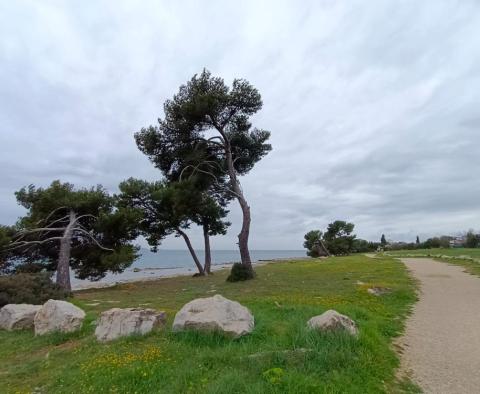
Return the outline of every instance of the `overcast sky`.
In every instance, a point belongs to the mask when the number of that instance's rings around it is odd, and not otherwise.
[[[201,1],[0,1],[0,223],[13,224],[25,211],[16,204],[13,192],[26,185],[46,186],[56,178],[82,187],[101,183],[114,193],[119,182],[131,176],[152,180],[161,176],[136,147],[132,134],[163,116],[162,105],[186,81],[205,67],[230,83],[235,76],[249,80],[261,92],[265,107],[254,119],[254,125],[271,131],[273,150],[241,181],[252,210],[251,249],[302,249],[303,234],[312,229],[322,229],[334,219],[353,221],[359,237],[377,241],[384,232],[389,239],[413,241],[417,235],[453,234],[471,228],[480,229],[480,2],[475,0],[387,1]],[[214,249],[234,249],[241,222],[237,203],[232,201],[230,219],[233,223],[227,236],[213,238]],[[182,241],[174,238],[164,241],[165,248],[184,248]],[[201,248],[201,231],[193,227],[190,232],[196,247]]]

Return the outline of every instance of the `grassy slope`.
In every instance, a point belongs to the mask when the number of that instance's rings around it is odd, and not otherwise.
[[[467,248],[437,248],[433,249],[404,250],[388,252],[388,255],[401,257],[402,256],[419,256],[432,257],[439,260],[464,267],[466,271],[472,274],[480,276],[480,248],[471,249]],[[439,256],[447,256],[450,258],[443,258]]]
[[[398,360],[391,346],[392,338],[401,331],[406,314],[415,299],[414,285],[401,264],[390,258],[370,259],[360,255],[317,261],[302,261],[271,264],[257,268],[258,278],[244,283],[225,283],[226,272],[219,272],[208,278],[179,277],[151,282],[124,285],[108,289],[91,290],[77,293],[74,302],[87,311],[86,323],[80,332],[67,335],[56,334],[35,338],[31,332],[0,332],[0,386],[7,392],[29,392],[36,387],[41,392],[55,393],[90,392],[147,393],[156,392],[179,393],[314,393],[376,393],[395,389],[394,375]],[[214,295],[214,291],[251,308],[256,320],[254,333],[238,340],[230,340],[218,334],[172,333],[169,328],[175,313],[183,304],[195,298]],[[143,337],[128,338],[103,345],[96,342],[93,336],[94,327],[91,323],[101,311],[114,307],[131,307],[140,305],[165,310],[170,318],[166,329]],[[358,321],[361,333],[358,341],[344,334],[320,334],[304,329],[307,319],[332,307]],[[394,290],[391,294],[381,297],[370,296],[366,291],[367,285],[388,286]],[[295,351],[281,352],[301,348],[311,349],[307,352]],[[359,286],[356,281],[366,282]]]

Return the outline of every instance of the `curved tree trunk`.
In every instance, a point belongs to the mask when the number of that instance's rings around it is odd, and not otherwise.
[[[64,233],[60,242],[60,247],[56,278],[56,284],[60,286],[63,289],[69,292],[71,291],[70,272],[70,263],[71,245],[73,233],[73,229],[75,225],[76,219],[76,215],[74,211],[70,211],[69,216],[69,223],[65,229]]]
[[[197,267],[198,271],[200,275],[205,275],[205,272],[196,254],[195,250],[194,250],[187,234],[180,229],[177,229],[178,234],[180,234],[184,239],[186,243],[192,257]]]
[[[231,186],[241,208],[243,218],[241,231],[238,235],[239,242],[238,242],[241,259],[241,263],[251,271],[253,271],[248,245],[249,235],[251,220],[250,208],[244,196],[234,167],[230,143],[226,138],[225,140],[225,147],[228,169]]]
[[[211,272],[211,254],[210,241],[208,231],[209,233],[209,228],[207,224],[204,224],[203,227],[204,242],[205,254],[204,270],[205,274],[210,274]]]
[[[250,270],[252,270],[251,260],[248,245],[249,234],[251,219],[250,212],[250,208],[244,198],[238,200],[242,210],[243,218],[242,227],[240,232],[238,235],[239,242],[238,242],[241,259],[242,264],[249,267]]]

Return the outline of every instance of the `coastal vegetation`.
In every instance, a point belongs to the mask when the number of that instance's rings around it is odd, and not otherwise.
[[[81,331],[69,334],[57,334],[35,337],[31,331],[0,331],[0,375],[5,393],[27,392],[130,393],[170,392],[195,393],[274,393],[285,392],[306,393],[325,392],[358,393],[360,388],[363,393],[391,392],[402,387],[411,387],[408,382],[395,382],[395,370],[399,362],[392,345],[393,339],[401,333],[406,316],[415,299],[415,285],[402,264],[389,256],[373,259],[360,255],[315,260],[303,260],[274,263],[256,267],[258,275],[254,281],[226,283],[227,269],[202,278],[179,277],[77,292],[71,301],[86,311],[87,315]],[[235,340],[213,333],[183,332],[173,333],[170,328],[175,313],[186,303],[197,297],[208,297],[218,293],[247,306],[255,316],[255,327],[252,334]],[[168,320],[165,328],[141,337],[131,337],[99,345],[93,335],[94,328],[92,324],[102,311],[115,307],[130,307],[143,306],[166,311]],[[312,332],[306,328],[307,319],[333,308],[357,321],[359,331],[358,339],[341,332],[328,333]],[[371,295],[367,289],[382,286],[392,290],[383,296]]]
[[[379,244],[356,238],[356,236],[353,232],[355,225],[345,221],[337,220],[329,224],[325,232],[318,230],[309,231],[304,237],[305,240],[303,245],[307,250],[307,255],[313,257],[326,256],[331,254],[336,255],[346,255],[357,252],[369,252],[374,251],[378,248]]]
[[[27,265],[34,271],[56,272],[56,285],[67,291],[71,291],[70,268],[81,279],[99,280],[107,272],[120,273],[137,258],[138,247],[130,243],[140,235],[145,237],[152,250],[156,251],[164,238],[172,234],[183,238],[197,268],[199,276],[210,274],[212,262],[210,236],[225,234],[230,223],[226,220],[228,203],[234,199],[238,200],[242,213],[242,224],[238,239],[242,267],[229,277],[229,281],[252,279],[254,275],[248,244],[251,220],[250,208],[238,178],[246,174],[272,149],[268,142],[271,132],[253,127],[249,118],[259,111],[263,105],[260,94],[247,80],[235,79],[229,88],[221,78],[213,76],[205,69],[179,88],[178,93],[164,103],[164,119],[158,119],[158,124],[143,128],[134,135],[137,146],[160,171],[158,182],[151,182],[130,178],[119,185],[120,193],[113,197],[100,185],[95,188],[75,190],[72,184],[55,181],[47,188],[37,188],[32,185],[16,193],[17,201],[29,212],[13,226],[0,226],[0,268],[5,275],[24,270]],[[200,226],[203,232],[205,254],[203,265],[198,257],[186,231],[193,224]]]

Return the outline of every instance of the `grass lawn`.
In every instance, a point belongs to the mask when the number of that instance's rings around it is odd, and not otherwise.
[[[373,258],[358,255],[320,260],[289,261],[257,267],[257,279],[242,283],[226,283],[226,270],[207,278],[180,277],[79,292],[72,301],[88,313],[82,331],[71,334],[55,334],[35,338],[32,332],[0,332],[0,392],[73,393],[297,393],[366,393],[395,392],[401,389],[401,384],[395,381],[395,370],[399,362],[392,345],[393,338],[400,334],[407,314],[415,299],[415,286],[401,263],[391,257]],[[256,325],[253,334],[236,340],[226,338],[219,334],[172,333],[170,329],[175,313],[189,300],[220,294],[249,307],[255,317]],[[129,307],[142,306],[167,311],[168,323],[165,329],[142,337],[133,337],[105,344],[96,343],[93,322],[101,311],[114,307]],[[360,336],[356,339],[344,333],[322,334],[306,330],[307,319],[332,308],[353,318],[359,324]],[[386,286],[393,290],[390,294],[380,297],[367,294],[368,286]],[[411,386],[405,381],[402,388]]]
[[[404,256],[405,257],[430,257],[453,264],[464,267],[467,272],[475,275],[480,276],[480,248],[436,248],[432,249],[404,250],[394,251],[390,251],[386,253],[390,256],[400,257]]]

